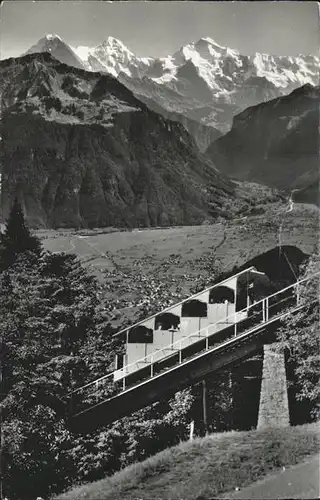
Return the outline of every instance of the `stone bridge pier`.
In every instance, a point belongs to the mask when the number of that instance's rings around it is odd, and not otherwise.
[[[270,427],[288,427],[290,424],[286,370],[285,365],[285,357],[283,351],[282,353],[277,342],[272,344],[265,344],[263,348],[264,352],[263,367],[261,387],[259,408],[257,429],[262,429]]]

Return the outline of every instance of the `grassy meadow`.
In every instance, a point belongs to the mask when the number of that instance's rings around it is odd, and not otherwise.
[[[217,433],[169,448],[140,463],[135,464],[111,476],[96,482],[78,487],[58,496],[55,500],[148,500],[152,498],[156,500],[210,500],[214,498],[228,497],[228,493],[238,488],[242,488],[267,475],[288,466],[297,464],[309,456],[318,453],[320,440],[319,431],[319,424],[310,424],[301,426],[257,431]]]

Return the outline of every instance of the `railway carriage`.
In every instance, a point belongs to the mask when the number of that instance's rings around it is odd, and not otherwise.
[[[116,356],[116,369],[114,373],[114,382],[118,381],[126,377],[128,382],[133,374],[132,380],[136,379],[135,372],[150,370],[150,365],[165,363],[170,357],[174,358],[183,351],[185,355],[192,354],[193,350],[201,349],[201,345],[210,342],[211,346],[222,341],[239,327],[247,327],[249,323],[259,318],[265,313],[262,299],[275,291],[271,282],[265,273],[261,272],[253,266],[243,271],[190,297],[185,300],[166,309],[117,333],[124,337],[124,354]],[[253,307],[255,303],[258,307]]]

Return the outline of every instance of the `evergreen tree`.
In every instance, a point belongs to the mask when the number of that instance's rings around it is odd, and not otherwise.
[[[18,255],[27,252],[31,252],[31,255],[39,257],[42,249],[41,244],[38,238],[31,234],[25,223],[25,220],[22,208],[17,198],[15,199],[6,224],[4,233],[0,235],[0,271],[6,269],[14,263]]]
[[[73,442],[66,425],[66,394],[76,385],[82,385],[86,380],[87,370],[84,362],[79,355],[80,348],[88,335],[95,327],[95,313],[97,302],[97,282],[90,277],[74,255],[44,254],[38,259],[30,259],[27,253],[19,254],[14,263],[5,271],[0,274],[0,335],[3,344],[2,361],[4,368],[0,399],[3,412],[2,428],[4,440],[4,473],[5,493],[11,499],[35,498],[62,489],[76,473],[75,464],[64,458],[64,447],[71,447]]]

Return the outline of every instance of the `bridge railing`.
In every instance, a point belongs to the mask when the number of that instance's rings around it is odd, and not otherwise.
[[[315,279],[319,284],[319,272],[284,288],[225,318],[215,323],[195,331],[187,336],[164,347],[150,354],[123,368],[123,375],[120,380],[114,381],[114,371],[69,393],[71,406],[70,411],[76,413],[96,404],[148,379],[158,375],[162,372],[183,363],[191,358],[195,357],[205,351],[211,350],[259,326],[279,316],[284,312],[299,306],[302,300],[300,289]],[[221,328],[222,323],[227,326]]]

